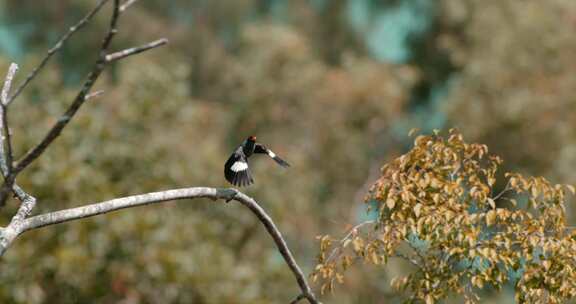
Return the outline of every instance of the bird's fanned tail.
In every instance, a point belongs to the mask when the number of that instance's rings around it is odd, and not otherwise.
[[[249,169],[248,164],[245,158],[238,154],[232,154],[228,160],[225,165],[225,178],[232,184],[236,186],[248,186],[254,182]]]
[[[228,181],[237,186],[247,186],[253,183],[254,181],[251,175],[249,170],[247,168],[247,170],[239,172],[236,173],[232,175],[232,180],[229,179]]]

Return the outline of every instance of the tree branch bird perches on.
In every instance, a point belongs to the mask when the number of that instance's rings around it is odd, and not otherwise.
[[[266,154],[282,167],[290,167],[289,163],[279,157],[272,151],[263,145],[256,142],[256,136],[250,136],[239,146],[234,151],[225,164],[224,169],[225,177],[227,181],[236,186],[247,186],[253,183],[254,181],[251,175],[248,163],[248,158],[253,154]]]

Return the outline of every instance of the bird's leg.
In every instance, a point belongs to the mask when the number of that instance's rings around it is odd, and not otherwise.
[[[228,188],[230,189],[224,189],[225,192],[227,192],[223,194],[223,198],[224,198],[226,203],[230,202],[232,200],[237,197],[238,192],[239,191],[233,188]]]

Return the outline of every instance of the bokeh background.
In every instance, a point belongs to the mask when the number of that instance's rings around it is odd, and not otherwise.
[[[252,162],[256,184],[244,190],[266,208],[277,222],[305,273],[314,268],[318,234],[343,235],[352,224],[367,218],[362,199],[384,163],[411,147],[407,135],[409,129],[459,128],[468,140],[484,143],[505,160],[505,168],[531,175],[543,175],[557,183],[576,183],[576,0],[176,0],[168,1],[139,1],[123,16],[113,48],[117,50],[163,37],[170,39],[169,45],[115,64],[97,84],[106,94],[86,104],[65,132],[32,167],[20,176],[18,182],[39,199],[36,214],[127,195],[187,186],[227,187],[221,168],[231,150],[251,133],[294,165],[285,171],[266,159]],[[0,303],[286,303],[299,293],[296,283],[272,242],[255,218],[239,206],[196,200],[140,208],[29,232],[13,244],[0,265]],[[74,96],[93,59],[109,17],[109,6],[62,50],[29,89],[11,106],[10,117],[17,156],[36,143]],[[96,4],[91,0],[0,0],[0,73],[4,74],[11,61],[20,64],[19,80],[36,65],[59,36]],[[399,303],[406,298],[390,289],[389,279],[408,270],[392,261],[385,268],[359,266],[351,270],[335,294],[322,296],[324,303]],[[499,293],[486,291],[484,303],[512,303],[512,287]],[[6,223],[18,205],[14,201],[0,211],[1,223]]]

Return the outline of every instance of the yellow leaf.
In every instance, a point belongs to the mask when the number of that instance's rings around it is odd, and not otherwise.
[[[472,284],[478,287],[479,288],[483,288],[483,282],[482,278],[476,276],[472,278]]]
[[[458,254],[460,252],[460,248],[452,248],[449,252],[449,256],[451,256],[455,254]]]
[[[531,190],[531,194],[533,198],[537,198],[539,196],[540,192],[537,186],[535,185],[533,186],[532,186]]]
[[[391,198],[388,198],[386,201],[386,205],[389,209],[393,209],[395,206],[395,200]]]
[[[512,188],[517,188],[518,184],[518,180],[516,178],[512,177],[509,181],[510,181],[510,186],[511,184]]]
[[[349,245],[351,241],[350,239],[346,239],[344,242],[342,247],[345,248]]]
[[[363,250],[364,246],[364,240],[358,237],[356,237],[353,242],[354,251],[357,253],[361,252]]]
[[[470,190],[470,192],[469,190],[471,196],[474,197],[475,194],[478,190],[479,189],[475,186],[473,186]]]
[[[497,215],[495,210],[490,210],[486,215],[486,222],[487,226],[491,226],[495,223],[496,219],[496,215]]]
[[[486,180],[488,180],[488,184],[491,186],[493,186],[495,184],[496,180],[495,178],[491,177],[490,177]]]
[[[455,213],[449,210],[447,210],[445,214],[445,218],[447,222],[448,222],[454,218],[455,214]]]
[[[380,262],[379,257],[376,253],[375,251],[372,251],[370,256],[371,258],[372,263],[376,265],[378,265]]]
[[[487,198],[488,202],[492,209],[495,209],[496,207],[495,201],[491,198]]]
[[[572,185],[566,185],[566,186],[570,191],[574,196],[576,193],[576,188]]]
[[[399,278],[395,277],[391,280],[390,285],[390,286],[396,289],[398,289],[398,279]]]
[[[411,137],[415,134],[415,133],[419,131],[419,129],[417,128],[413,128],[409,131],[408,136]]]
[[[413,210],[415,215],[417,216],[415,217],[419,217],[421,213],[422,206],[423,205],[419,203],[417,204],[416,204]]]
[[[344,276],[342,274],[336,273],[336,278],[338,282],[338,283],[343,284],[344,280]]]

